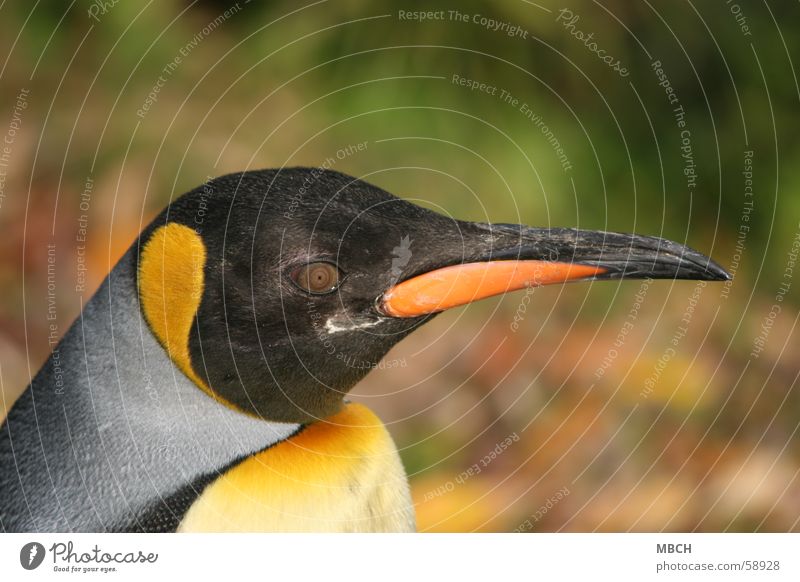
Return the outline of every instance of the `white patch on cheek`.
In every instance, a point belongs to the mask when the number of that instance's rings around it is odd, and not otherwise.
[[[343,319],[332,317],[327,320],[324,327],[328,334],[332,334],[359,329],[371,328],[383,322],[386,318],[357,320],[347,319]]]

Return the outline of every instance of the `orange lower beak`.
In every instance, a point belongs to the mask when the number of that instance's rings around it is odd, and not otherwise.
[[[430,314],[485,298],[525,288],[591,278],[608,271],[603,267],[569,263],[535,260],[501,260],[453,265],[422,274],[395,285],[384,294],[380,306],[384,313],[393,317],[403,318],[414,317]]]

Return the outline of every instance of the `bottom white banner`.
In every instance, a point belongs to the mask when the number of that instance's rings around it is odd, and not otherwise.
[[[800,580],[800,534],[767,534],[280,534],[0,534],[0,572],[2,580],[75,579],[141,580],[149,576],[175,576],[178,581],[195,574],[205,579],[224,575],[229,580],[291,578],[302,580],[318,577],[324,581],[395,580],[429,580],[436,576],[451,581],[456,575],[472,580],[501,576],[530,580],[584,579],[643,580]]]

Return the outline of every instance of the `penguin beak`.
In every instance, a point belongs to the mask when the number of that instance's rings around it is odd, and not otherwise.
[[[433,266],[411,276],[388,289],[378,300],[378,309],[386,315],[399,318],[417,317],[441,311],[492,296],[529,287],[583,280],[638,279],[685,279],[715,281],[730,280],[730,274],[708,257],[683,245],[661,238],[630,234],[568,229],[544,229],[513,225],[486,225],[463,222],[462,236],[457,251],[446,257],[446,249],[438,252],[441,256],[429,257],[427,263]]]

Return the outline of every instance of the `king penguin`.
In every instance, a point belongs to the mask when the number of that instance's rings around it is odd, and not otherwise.
[[[358,179],[317,167],[243,172],[216,178],[173,201],[142,233],[110,273],[7,416],[0,430],[0,528],[9,532],[326,531],[412,532],[416,523],[407,480],[398,452],[386,428],[369,408],[347,400],[347,394],[394,345],[441,310],[530,286],[581,280],[645,278],[725,280],[729,275],[708,257],[673,241],[631,234],[458,221],[410,203]]]

